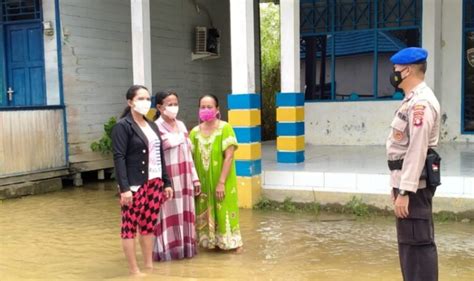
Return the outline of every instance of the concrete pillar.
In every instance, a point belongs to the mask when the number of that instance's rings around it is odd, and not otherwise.
[[[150,91],[152,94],[151,54],[150,15],[150,0],[131,0],[131,6],[132,44],[133,66],[133,83],[146,86]]]
[[[432,89],[441,103],[441,51],[442,15],[442,1],[423,0],[422,19],[422,47],[428,51],[427,70],[425,80]]]
[[[305,145],[304,134],[304,95],[301,91],[300,72],[300,0],[280,0],[281,53],[281,93],[277,93],[277,161],[280,163],[297,163],[304,162],[304,149]]]
[[[260,95],[256,93],[255,45],[255,25],[254,0],[230,0],[231,38],[232,85],[232,93],[228,97],[228,101],[229,113],[228,111],[229,122],[234,128],[239,145],[239,147],[235,154],[239,197],[239,207],[250,208],[260,199],[261,187],[261,131]]]

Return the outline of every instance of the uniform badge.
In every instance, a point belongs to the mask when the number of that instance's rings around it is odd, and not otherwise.
[[[413,121],[414,126],[418,127],[422,126],[423,122],[423,116],[421,115],[415,115]]]
[[[425,105],[418,104],[414,106],[413,109],[415,111],[424,111],[425,107],[426,109]]]
[[[421,118],[424,114],[424,112],[422,111],[416,111],[413,113],[414,117],[420,117],[421,115]]]
[[[425,105],[417,104],[413,106],[413,122],[414,126],[418,127],[422,126],[423,122],[424,111],[426,107]]]

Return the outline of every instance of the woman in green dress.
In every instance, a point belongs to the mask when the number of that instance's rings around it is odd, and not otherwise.
[[[240,253],[243,245],[240,233],[236,170],[233,155],[238,146],[234,131],[230,124],[219,119],[219,106],[217,97],[213,95],[205,95],[199,99],[199,115],[201,123],[191,131],[190,136],[193,147],[193,156],[198,176],[201,183],[201,193],[196,196],[196,229],[200,246],[209,249],[217,248],[224,250],[234,250]]]

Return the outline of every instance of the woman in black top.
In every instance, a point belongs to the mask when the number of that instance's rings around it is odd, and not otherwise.
[[[140,243],[143,253],[145,268],[153,269],[152,255],[153,245],[153,229],[157,222],[160,206],[163,201],[173,196],[173,190],[166,171],[161,138],[156,124],[147,120],[144,116],[149,110],[151,106],[150,95],[145,86],[135,85],[128,90],[126,95],[128,106],[113,129],[112,134],[112,141],[116,176],[120,193],[120,200],[122,211],[122,221],[121,234],[123,249],[128,262],[130,274],[137,275],[141,274],[137,264],[135,252],[135,238],[138,226],[140,230]]]

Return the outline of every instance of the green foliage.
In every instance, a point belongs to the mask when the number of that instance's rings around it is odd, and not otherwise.
[[[262,141],[275,139],[276,135],[276,112],[275,97],[276,93],[280,91],[280,21],[279,6],[272,3],[260,4],[260,17],[261,55],[262,103]]]
[[[253,209],[260,210],[265,210],[272,209],[272,201],[264,197],[262,197],[258,203],[253,206]]]
[[[111,135],[113,126],[116,124],[116,119],[115,117],[111,117],[104,125],[104,133],[100,140],[93,142],[90,146],[92,150],[96,152],[100,152],[104,154],[108,154],[112,152],[112,142]]]
[[[321,210],[321,206],[318,202],[304,203],[298,203],[293,201],[291,197],[286,197],[283,202],[279,202],[270,200],[264,197],[263,196],[258,203],[254,205],[253,209],[257,210],[272,211],[282,211],[294,213],[297,212],[304,212],[313,213],[319,215]]]
[[[446,211],[441,211],[439,212],[434,214],[434,219],[439,222],[456,221],[458,221],[458,217],[454,212]]]
[[[310,202],[312,203],[304,204],[304,206],[303,206],[305,211],[311,212],[317,215],[321,212],[321,207],[320,203],[316,202]]]
[[[283,202],[274,201],[264,197],[253,207],[255,210],[270,211],[281,211],[295,213],[311,213],[318,216],[322,213],[341,214],[345,214],[354,215],[359,218],[365,219],[374,216],[394,217],[393,210],[389,209],[380,209],[374,206],[363,203],[362,198],[354,196],[351,200],[344,205],[337,204],[337,203],[322,205],[317,201],[306,203],[302,203],[294,202],[291,197],[286,197]],[[433,214],[435,221],[439,223],[458,221],[463,221],[467,223],[474,223],[474,213],[469,212],[461,213],[457,213],[446,211],[442,211]]]
[[[294,202],[292,202],[292,198],[290,197],[286,197],[283,202],[283,210],[287,211],[288,212],[294,212],[296,211],[296,207]]]
[[[346,211],[359,217],[364,217],[369,215],[370,214],[369,207],[367,204],[363,203],[361,198],[357,198],[356,196],[353,196],[351,200],[352,201],[347,202],[344,207],[344,211]]]

